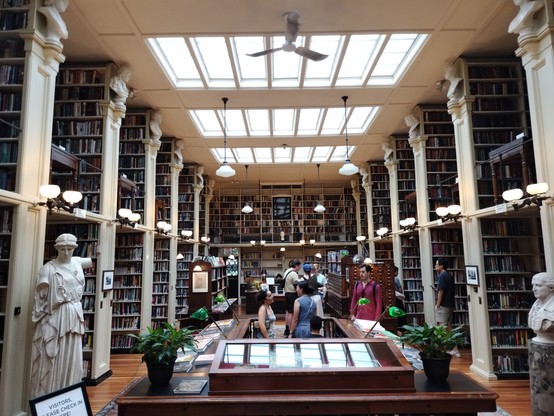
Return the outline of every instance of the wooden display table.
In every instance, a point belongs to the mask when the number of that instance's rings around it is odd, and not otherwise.
[[[144,378],[134,387],[117,400],[119,416],[174,415],[229,416],[240,415],[298,415],[393,414],[398,413],[427,414],[440,413],[464,416],[475,415],[479,412],[492,412],[496,410],[497,394],[485,388],[468,377],[458,372],[451,372],[446,383],[436,384],[428,382],[424,374],[416,373],[414,379],[416,392],[353,394],[328,393],[317,395],[317,399],[311,400],[304,394],[242,394],[233,396],[208,394],[209,385],[205,387],[200,395],[174,395],[173,390],[181,381],[192,377],[205,376],[205,374],[193,374],[182,376],[174,376],[169,386],[153,390],[148,379]]]

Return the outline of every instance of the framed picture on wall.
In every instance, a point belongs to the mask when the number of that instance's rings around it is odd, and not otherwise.
[[[273,196],[273,220],[291,220],[292,216],[291,201],[292,200],[290,196]]]
[[[112,270],[105,270],[107,271],[103,271],[102,280],[102,290],[104,291],[113,289],[114,279],[114,271]]]
[[[467,265],[465,266],[466,276],[466,284],[469,285],[473,286],[477,286],[479,285],[479,281],[478,266],[474,265]]]
[[[192,287],[192,291],[195,293],[207,293],[208,291],[208,272],[193,272]]]

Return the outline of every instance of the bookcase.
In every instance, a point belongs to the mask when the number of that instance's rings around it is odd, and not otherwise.
[[[23,89],[23,76],[25,68],[25,58],[24,41],[19,35],[19,30],[27,28],[30,0],[9,1],[0,1],[0,113],[2,121],[0,121],[0,189],[14,191],[16,186],[16,175],[18,158]]]
[[[395,142],[397,163],[398,192],[399,208],[398,210],[400,218],[417,217],[415,198],[416,183],[415,176],[415,164],[413,151],[407,138],[403,137],[396,137]]]
[[[387,168],[383,162],[369,162],[369,169],[372,185],[371,189],[372,207],[372,220],[376,229],[383,227],[392,228],[391,213],[390,182],[390,176]]]
[[[484,277],[487,290],[487,302],[494,373],[500,378],[528,377],[528,363],[527,359],[528,341],[535,334],[528,327],[528,312],[535,300],[532,290],[531,278],[534,274],[545,269],[544,255],[538,218],[484,218],[480,220],[482,233],[482,247],[484,266]]]
[[[200,308],[205,307],[210,313],[214,304],[213,299],[220,291],[226,299],[228,295],[228,278],[226,272],[226,267],[225,262],[222,257],[208,256],[206,257],[198,258],[189,264],[189,275],[192,280],[190,287],[189,300],[189,311],[191,314]],[[194,268],[201,269],[195,272]]]
[[[159,221],[165,221],[171,224],[171,207],[172,181],[171,164],[173,159],[172,146],[172,141],[166,138],[162,138],[162,142],[160,148],[157,153],[156,164],[156,185],[155,189],[156,201],[156,223]]]
[[[220,189],[218,195],[215,196],[211,206],[217,211],[217,215],[213,217],[215,221],[212,228],[216,228],[221,243],[246,243],[252,239],[257,240],[259,233],[259,227],[254,227],[248,226],[241,221],[241,216],[244,216],[245,221],[251,221],[259,215],[256,209],[251,213],[246,215],[241,212],[242,207],[240,194],[233,193],[232,195],[222,194]]]
[[[78,175],[78,190],[84,195],[79,207],[91,212],[98,213],[100,208],[100,188],[102,169],[102,156],[104,116],[102,112],[102,105],[108,102],[109,98],[108,90],[109,72],[109,66],[62,66],[59,71],[56,82],[52,142],[80,159]]]
[[[117,230],[116,239],[112,317],[112,323],[111,346],[112,352],[128,352],[132,345],[132,339],[126,334],[139,332],[141,327],[141,318],[143,294],[143,264],[144,254],[143,250],[144,234],[139,231],[128,231],[125,227]]]
[[[119,159],[119,173],[135,183],[136,187],[134,191],[128,192],[120,195],[120,208],[126,208],[130,209],[134,212],[141,214],[141,219],[144,219],[145,167],[145,154],[144,141],[148,136],[148,114],[146,110],[142,111],[135,110],[131,112],[127,112],[125,118],[122,119],[120,130]]]
[[[403,272],[403,280],[405,299],[404,303],[407,315],[406,318],[409,325],[421,325],[425,322],[423,298],[423,289],[424,291],[421,269],[421,260],[419,242],[416,234],[402,234],[400,238],[402,256],[401,261],[401,268]]]
[[[457,63],[463,71],[466,81],[464,94],[473,98],[471,113],[476,172],[477,176],[478,204],[479,208],[484,208],[495,204],[491,166],[487,162],[489,158],[489,153],[498,147],[515,140],[517,135],[521,133],[528,137],[532,137],[529,118],[525,74],[520,59],[502,59],[489,60],[461,58]]]
[[[354,264],[348,250],[327,251],[327,274],[328,286],[326,307],[331,316],[342,318],[347,318],[350,312],[351,292],[354,283],[359,277],[359,264]]]
[[[99,247],[98,238],[99,228],[98,224],[81,222],[82,223],[71,223],[49,222],[46,227],[46,237],[44,258],[46,262],[57,257],[57,252],[54,247],[55,240],[60,234],[69,233],[76,236],[78,246],[72,255],[79,257],[92,258],[93,268],[84,269],[85,283],[81,300],[83,311],[85,330],[83,338],[83,376],[86,380],[91,378],[91,371],[94,352],[95,316],[97,285],[97,255]]]
[[[440,206],[446,206],[456,203],[452,185],[456,183],[457,169],[454,129],[451,116],[448,112],[446,106],[419,106],[415,108],[420,122],[421,133],[427,137],[425,149],[425,154],[427,173],[427,189],[429,205],[429,218],[431,221],[439,218],[435,212],[436,208]]]
[[[0,381],[2,381],[2,367],[4,352],[3,348],[4,342],[7,312],[8,294],[9,282],[8,282],[10,263],[13,207],[1,203],[0,208]]]
[[[241,248],[241,260],[240,265],[242,274],[242,278],[261,278],[263,265],[262,260],[262,254],[261,247],[254,247],[250,248]]]
[[[152,284],[152,298],[151,321],[151,327],[156,328],[163,325],[164,322],[168,322],[169,313],[168,306],[169,302],[170,268],[170,238],[161,236],[154,239],[154,262]]]

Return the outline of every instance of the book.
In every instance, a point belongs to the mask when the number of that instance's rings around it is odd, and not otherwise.
[[[193,377],[195,378],[187,378],[181,381],[173,391],[176,395],[187,394],[200,394],[208,382],[208,378]]]
[[[215,354],[203,354],[196,357],[195,364],[197,366],[205,365],[209,365],[213,362],[215,355]]]

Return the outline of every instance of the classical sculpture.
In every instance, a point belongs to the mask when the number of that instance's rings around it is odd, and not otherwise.
[[[536,300],[529,312],[528,325],[538,335],[532,339],[536,342],[547,343],[554,343],[554,274],[543,272],[534,275],[532,279],[533,289]]]
[[[369,173],[366,168],[361,168],[360,167],[359,172],[362,177],[362,188],[367,192],[369,185]]]
[[[412,114],[410,114],[405,116],[405,122],[408,127],[409,127],[409,137],[410,139],[414,139],[418,137],[419,135],[419,131],[418,127],[420,123],[420,121]]]
[[[82,345],[85,328],[83,313],[81,302],[85,281],[83,269],[93,267],[91,258],[72,257],[74,250],[78,247],[76,237],[71,234],[62,234],[57,238],[54,246],[58,254],[56,258],[44,264],[38,272],[32,317],[33,325],[32,370],[32,386],[31,397],[38,397],[82,381],[83,372]]]
[[[183,163],[183,156],[182,151],[184,148],[185,143],[183,139],[180,139],[175,142],[174,159],[176,164],[182,165]]]
[[[204,171],[204,167],[203,165],[199,165],[196,170],[197,182],[197,184],[203,188],[204,184],[204,176],[203,178]]]
[[[508,32],[521,35],[530,32],[533,26],[533,19],[536,12],[541,9],[545,4],[541,1],[519,0],[514,0],[514,4],[520,8],[519,12],[509,25]]]
[[[158,111],[151,111],[150,115],[150,119],[149,128],[150,128],[151,136],[150,136],[153,141],[160,141],[162,135],[162,131],[160,126],[163,118],[161,113]]]
[[[447,97],[450,99],[455,99],[460,98],[461,94],[460,88],[458,88],[461,84],[462,79],[459,75],[457,69],[455,65],[448,65],[445,69],[444,75],[445,79],[449,81],[449,87],[447,93]]]
[[[126,65],[122,65],[118,70],[116,74],[110,79],[110,88],[114,91],[116,95],[114,99],[116,106],[125,107],[125,103],[130,93],[129,87],[127,85],[131,78],[132,74],[130,68]]]
[[[382,149],[384,152],[384,160],[385,162],[392,161],[393,154],[394,150],[390,145],[389,142],[383,142],[381,145]]]
[[[57,41],[68,38],[68,31],[65,23],[61,16],[61,13],[65,12],[69,4],[69,0],[44,0],[44,5],[38,8],[39,12],[44,15],[47,21],[47,37]]]
[[[209,195],[213,195],[213,192],[215,184],[215,179],[211,178],[209,178],[207,184],[207,194]]]

